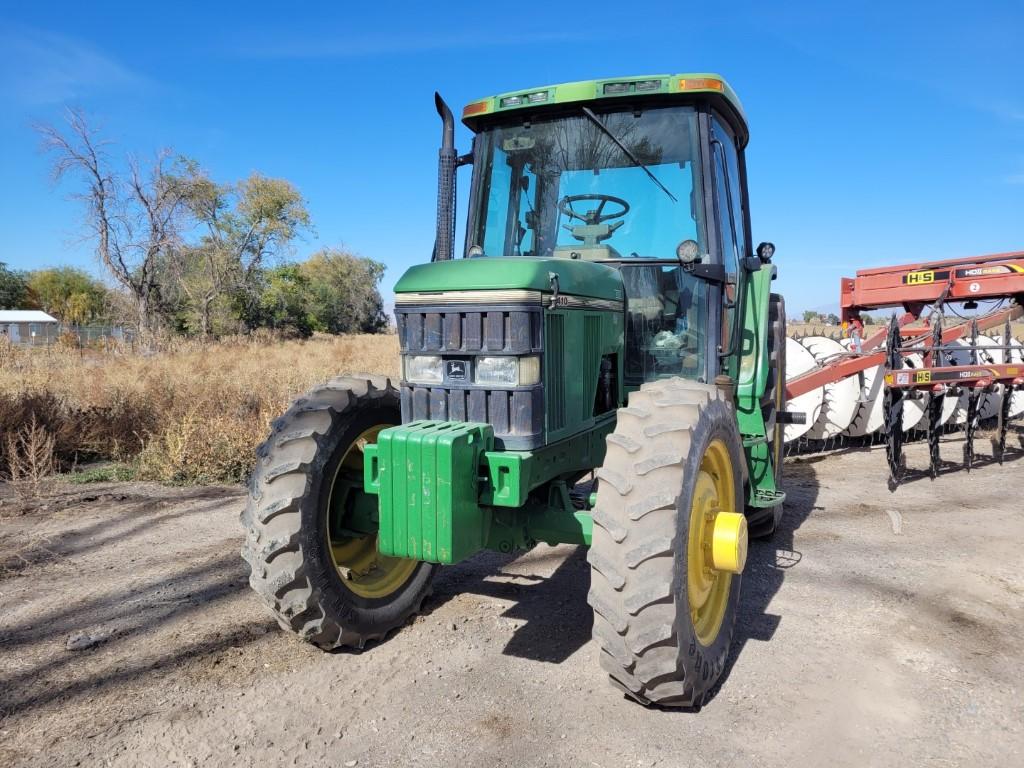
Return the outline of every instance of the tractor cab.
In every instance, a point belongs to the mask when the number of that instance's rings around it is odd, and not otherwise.
[[[619,270],[626,300],[626,343],[623,373],[627,388],[670,375],[710,382],[721,371],[719,355],[736,349],[736,313],[742,299],[741,261],[749,249],[742,153],[748,134],[737,98],[721,78],[713,75],[648,77],[566,84],[495,96],[466,106],[462,121],[476,132],[471,159],[473,171],[464,255],[469,258],[536,258],[576,260],[606,265]]]

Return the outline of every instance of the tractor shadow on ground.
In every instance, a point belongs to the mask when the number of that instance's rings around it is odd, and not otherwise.
[[[586,548],[578,547],[557,568],[552,575],[522,590],[522,596],[517,603],[502,614],[507,618],[526,620],[515,632],[502,652],[506,655],[550,663],[562,663],[591,640],[593,617],[587,598],[590,584],[590,567],[586,560]]]
[[[723,672],[718,682],[705,697],[704,704],[711,702],[727,684],[732,669],[749,642],[771,642],[783,618],[769,611],[772,601],[781,588],[789,570],[799,565],[803,555],[794,547],[795,533],[817,507],[819,484],[814,466],[817,462],[812,458],[786,461],[782,486],[787,495],[782,519],[772,538],[751,541],[744,573],[740,600],[730,652]]]
[[[546,552],[540,548],[525,555],[484,552],[461,564],[443,570],[435,583],[434,596],[426,607],[430,613],[461,594],[473,594],[513,603],[501,616],[526,622],[516,628],[503,650],[504,655],[548,663],[563,663],[591,640],[593,617],[587,598],[591,578],[585,548],[579,547],[566,556],[564,547]],[[751,542],[731,648],[721,679],[704,701],[709,703],[727,681],[732,668],[749,641],[770,642],[782,618],[769,611],[770,604],[781,587],[788,570],[798,565],[802,556],[794,547],[794,534],[816,508],[819,486],[815,466],[817,458],[810,457],[787,462],[783,483],[787,496],[784,516],[772,539]],[[528,558],[519,565],[542,566],[548,559],[561,561],[550,576],[533,575],[513,566],[520,557]]]
[[[500,616],[524,622],[514,630],[503,651],[504,655],[535,661],[558,664],[567,660],[590,640],[593,617],[586,600],[590,582],[590,570],[586,558],[586,547],[577,547],[567,555],[565,547],[547,550],[539,548],[526,553],[504,554],[484,552],[464,563],[443,570],[435,584],[435,592],[427,610],[433,611],[462,592],[513,603]],[[539,568],[553,560],[561,561],[550,575],[541,576],[508,567],[521,558],[526,558],[521,564]]]

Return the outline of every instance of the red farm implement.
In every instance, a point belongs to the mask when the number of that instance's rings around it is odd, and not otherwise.
[[[962,424],[967,434],[965,457],[968,470],[974,464],[974,435],[981,420],[994,419],[996,426],[995,457],[1003,461],[1009,420],[1024,411],[1024,345],[1012,338],[1011,322],[1024,316],[1024,251],[925,263],[859,270],[856,277],[841,279],[841,307],[843,327],[848,336],[842,352],[818,357],[816,365],[787,379],[787,395],[793,401],[857,376],[860,382],[858,413],[874,408],[882,421],[877,430],[884,436],[892,481],[898,483],[904,472],[903,440],[909,425],[923,424],[929,440],[931,477],[935,477],[940,469],[939,438],[948,424]],[[902,313],[894,313],[888,327],[864,338],[863,312],[883,308],[902,308]],[[906,417],[908,404],[921,413],[918,422]],[[827,396],[825,406],[816,418],[824,418],[828,409]],[[982,311],[979,302],[991,302]]]

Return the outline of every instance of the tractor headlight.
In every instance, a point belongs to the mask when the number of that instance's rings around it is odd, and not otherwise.
[[[414,355],[404,357],[404,379],[409,382],[433,384],[442,382],[442,361],[440,356],[434,355]]]
[[[474,383],[479,385],[496,386],[528,386],[538,384],[540,380],[540,360],[538,356],[531,356],[520,358],[508,356],[483,356],[476,359],[474,378]]]
[[[519,382],[519,362],[517,357],[487,357],[478,357],[476,363],[474,381],[478,385],[501,386],[517,386]]]
[[[529,356],[520,358],[519,375],[519,382],[520,386],[529,386],[539,384],[541,379],[540,356]]]

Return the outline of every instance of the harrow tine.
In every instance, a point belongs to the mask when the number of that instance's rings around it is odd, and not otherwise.
[[[899,485],[904,464],[903,445],[903,406],[904,394],[901,388],[886,386],[884,396],[884,424],[883,429],[886,441],[886,454],[890,472],[890,481],[893,486]],[[900,350],[901,342],[900,329],[894,312],[890,322],[887,345],[888,369],[895,372],[902,367],[902,358]]]
[[[939,449],[941,430],[941,419],[945,395],[943,391],[942,393],[932,394],[928,408],[928,436],[930,471],[930,476],[934,480],[938,475],[941,462]]]
[[[968,390],[968,403],[967,420],[965,426],[966,437],[965,454],[965,461],[968,473],[972,470],[975,456],[974,445],[974,438],[979,419],[979,403],[980,397],[977,388],[972,386]],[[970,328],[971,348],[970,354],[971,364],[977,366],[979,362],[978,338],[979,334],[977,319],[972,320]]]
[[[1003,390],[1002,401],[999,414],[998,435],[996,450],[997,457],[1000,465],[1003,464],[1011,405],[1013,394],[1012,386],[1006,385]]]
[[[942,329],[943,313],[940,305],[933,313],[932,318],[932,351],[930,355],[930,365],[935,366],[943,364],[942,356],[940,351],[942,344]]]
[[[979,419],[978,409],[979,397],[979,393],[976,388],[972,387],[968,389],[968,399],[967,420],[965,426],[966,435],[965,454],[966,467],[968,472],[972,471],[975,454],[974,449],[974,438]]]
[[[928,420],[929,467],[931,479],[934,480],[938,475],[941,462],[939,449],[941,430],[941,420],[946,392],[944,387],[937,392],[933,392],[929,400]],[[940,348],[941,344],[942,318],[941,303],[933,311],[932,322],[932,349],[926,360],[931,366],[942,365]]]
[[[893,484],[898,484],[901,478],[904,459],[903,452],[903,432],[902,428],[903,414],[903,394],[901,390],[894,388],[888,388],[885,393],[884,398],[885,422],[883,427],[886,440],[886,454],[890,472],[890,477]]]
[[[1001,406],[999,416],[996,451],[999,464],[1003,465],[1008,425],[1013,395],[1013,385],[1008,383],[1003,386]],[[1011,325],[1009,319],[1006,320],[1003,331],[1002,343],[1006,348],[1003,353],[1003,362],[1012,362],[1012,344]]]

